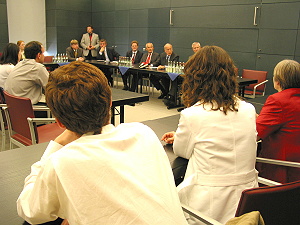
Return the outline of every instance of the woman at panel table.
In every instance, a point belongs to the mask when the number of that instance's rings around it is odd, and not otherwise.
[[[279,92],[268,97],[256,121],[257,127],[258,135],[262,140],[262,149],[260,153],[260,157],[282,160],[300,162],[300,65],[298,62],[291,60],[283,60],[276,65],[273,78],[274,88]],[[258,167],[260,174],[260,176],[283,183],[300,180],[300,168],[290,168],[281,166],[277,166],[265,164],[259,164]]]
[[[182,86],[184,104],[187,108],[182,111],[178,127],[176,132],[170,132],[163,135],[162,139],[168,143],[173,143],[174,154],[189,160],[184,180],[178,187],[179,194],[181,202],[223,223],[234,217],[241,193],[244,189],[258,187],[257,173],[255,169],[256,151],[256,140],[257,134],[255,124],[256,115],[254,106],[241,100],[236,94],[237,84],[235,72],[235,67],[232,60],[225,50],[216,46],[205,46],[192,56],[186,64],[184,71],[184,80]],[[202,224],[192,218],[186,215],[189,224]]]
[[[20,57],[21,57],[19,48],[16,44],[12,43],[7,43],[9,44],[6,44],[3,50],[2,55],[0,58],[0,87],[4,88],[4,84],[9,74],[16,64],[20,61]]]

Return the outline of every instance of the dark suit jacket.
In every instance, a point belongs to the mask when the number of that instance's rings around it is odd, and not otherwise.
[[[155,52],[153,52],[151,57],[150,64],[156,65],[157,63],[155,62],[159,61],[159,54]],[[146,53],[144,53],[141,59],[140,63],[143,62],[145,62],[148,56],[148,52]]]
[[[141,59],[143,55],[143,53],[138,50],[135,57],[134,64],[136,64],[140,63]],[[126,57],[132,57],[132,50],[131,50],[126,53]]]
[[[115,61],[119,59],[120,54],[115,51],[114,48],[108,47],[106,47],[107,54],[110,61]],[[98,50],[97,53],[97,59],[104,60],[106,60],[105,55],[104,51],[101,56],[99,52],[101,50]]]
[[[67,58],[68,56],[68,61],[76,61],[75,54],[74,50],[70,47],[69,46],[66,50]],[[83,54],[83,50],[82,48],[78,48],[77,51],[77,58],[82,57],[84,58]]]
[[[158,62],[155,62],[158,64],[154,66],[162,65],[166,65],[168,64],[167,59],[166,60],[167,54],[164,52],[160,54],[160,57]],[[179,56],[175,53],[174,52],[171,54],[170,61],[176,62],[179,62]]]

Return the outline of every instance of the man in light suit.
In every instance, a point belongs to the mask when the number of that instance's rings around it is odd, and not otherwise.
[[[143,53],[138,50],[138,42],[134,40],[134,41],[131,42],[131,50],[126,53],[126,57],[130,57],[132,64],[139,64],[143,55]],[[130,75],[131,74],[134,76],[138,75],[135,73],[137,72],[129,72],[127,71],[122,77],[123,82],[124,86],[123,90],[129,90],[128,82],[128,78]],[[130,90],[131,91],[136,91],[132,89],[132,84]]]
[[[161,95],[157,98],[162,99],[168,95],[170,83],[170,78],[165,74],[151,74],[150,76],[150,80],[154,86],[157,90],[161,90]],[[167,43],[164,47],[164,52],[160,54],[159,60],[156,63],[155,61],[155,65],[158,65],[158,69],[165,69],[165,65],[167,65],[169,61],[176,62],[180,61],[179,60],[179,56],[175,53],[173,52],[173,48],[171,44]]]
[[[120,54],[114,50],[115,49],[111,47],[107,47],[107,42],[105,39],[101,39],[100,42],[100,49],[97,53],[97,59],[104,60],[107,62],[113,61],[117,61],[119,58]],[[108,68],[101,68],[102,72],[104,73],[107,78],[110,85],[111,86],[113,86],[113,77],[112,79],[113,70]]]
[[[83,49],[83,53],[86,59],[89,60],[96,59],[97,55],[97,50],[99,47],[99,38],[98,34],[93,33],[93,27],[92,25],[88,25],[87,28],[87,33],[83,34],[81,41],[81,46]]]
[[[79,48],[78,41],[74,39],[75,40],[71,40],[70,45],[66,50],[66,52],[68,59],[69,63],[71,61],[82,61],[80,62],[84,61],[83,53],[83,49],[81,48]]]

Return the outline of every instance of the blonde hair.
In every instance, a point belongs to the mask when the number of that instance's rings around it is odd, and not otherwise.
[[[284,89],[293,88],[300,88],[300,65],[297,61],[285,59],[286,60],[283,60],[276,65],[274,69],[274,81],[280,82],[279,83],[280,87],[284,90]]]
[[[70,45],[77,44],[78,44],[78,41],[75,39],[74,39],[70,41]]]

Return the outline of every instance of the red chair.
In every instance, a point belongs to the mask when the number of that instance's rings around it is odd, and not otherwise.
[[[5,110],[8,123],[10,140],[10,148],[12,148],[12,143],[20,147],[46,142],[53,140],[65,130],[61,128],[55,123],[49,123],[49,122],[55,122],[55,118],[35,118],[32,104],[30,98],[17,97],[10,94],[4,91],[4,94],[7,106],[7,109]],[[47,125],[36,126],[37,123],[48,123]],[[45,106],[40,108],[45,112]]]
[[[5,130],[7,130],[7,124],[5,116],[5,113],[3,107],[6,107],[4,95],[2,86],[1,88],[0,86],[0,126],[2,139],[1,149],[2,151],[5,150],[6,139],[6,135]]]
[[[261,214],[266,224],[278,225],[287,224],[291,225],[295,224],[300,224],[300,181],[289,183],[273,186],[262,187],[244,190],[242,193],[238,207],[235,216],[237,217],[249,212],[254,211],[259,211]]]
[[[243,69],[242,76],[242,78],[245,78],[258,80],[258,83],[254,84],[250,84],[250,85],[245,87],[245,92],[243,92],[247,95],[250,95],[250,97],[255,98],[256,95],[259,95],[264,96],[265,92],[266,84],[267,81],[268,83],[267,76],[268,71],[261,71],[253,70]]]

